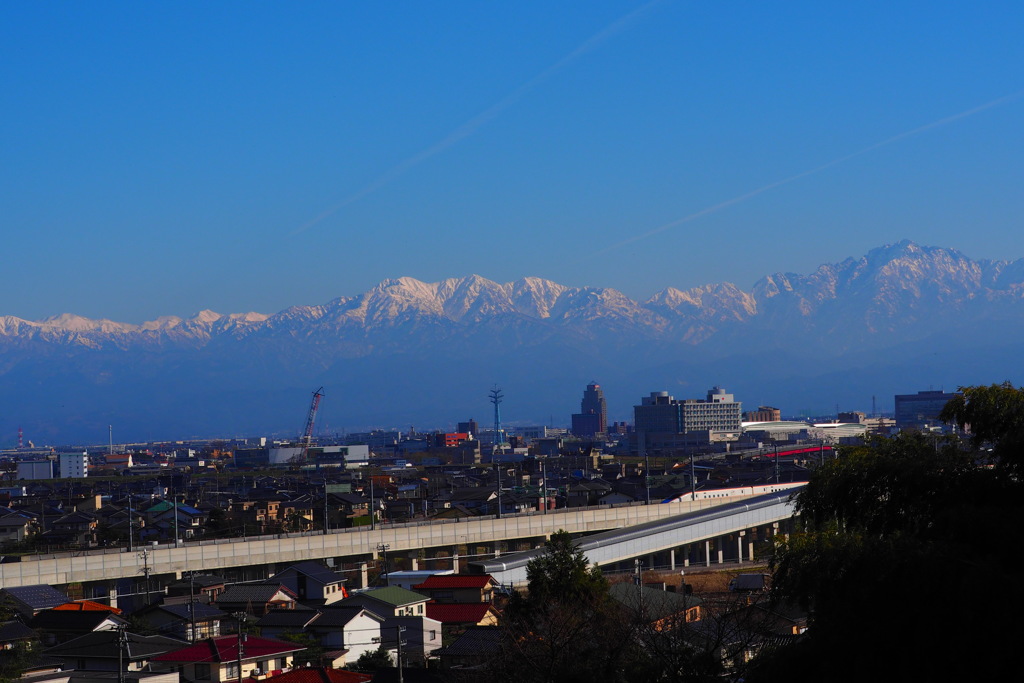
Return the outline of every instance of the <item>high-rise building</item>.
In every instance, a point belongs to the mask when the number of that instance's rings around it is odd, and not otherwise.
[[[897,429],[919,429],[938,422],[938,417],[948,401],[960,395],[956,393],[948,393],[941,391],[930,390],[906,395],[895,395],[895,420]]]
[[[478,423],[472,418],[465,422],[459,422],[457,425],[457,432],[467,433],[471,435],[471,438],[476,439],[480,432]]]
[[[600,385],[592,382],[585,389],[581,403],[581,409],[580,413],[572,415],[572,432],[575,436],[584,437],[592,437],[598,434],[605,434],[607,430],[607,405]]]
[[[770,406],[759,406],[756,411],[749,411],[745,413],[743,418],[745,422],[777,422],[781,420],[781,411],[777,408]]]
[[[59,466],[59,476],[62,478],[83,478],[88,476],[88,456],[86,452],[81,453],[61,453],[58,458]]]
[[[695,431],[738,431],[741,425],[742,403],[734,401],[734,396],[725,392],[722,387],[715,387],[708,391],[706,400],[690,399],[676,400],[665,391],[659,392],[652,392],[650,396],[642,398],[641,406],[634,406],[635,431],[639,434],[662,433],[683,433]]]

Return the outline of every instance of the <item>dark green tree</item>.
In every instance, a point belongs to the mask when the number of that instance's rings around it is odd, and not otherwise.
[[[377,650],[365,652],[359,657],[356,663],[356,669],[363,671],[375,671],[379,669],[395,667],[395,664],[390,653],[382,644]]]
[[[635,644],[629,632],[633,625],[629,621],[620,619],[609,595],[609,585],[598,568],[590,566],[588,560],[566,531],[557,531],[547,541],[544,553],[531,561],[527,567],[528,585],[525,593],[515,592],[506,608],[502,621],[503,649],[483,674],[481,680],[552,683],[601,680],[611,682],[622,680],[628,652]]]
[[[1001,470],[979,466],[977,453],[959,448],[954,441],[940,443],[923,435],[905,434],[893,439],[876,441],[820,468],[796,500],[798,532],[780,546],[773,562],[775,599],[797,601],[810,610],[810,630],[797,644],[762,657],[747,677],[747,681],[894,680],[1001,680],[1014,669],[1014,635],[1022,603],[1019,591],[1007,589],[1023,580],[1024,558],[1013,538],[1024,516],[1021,481]]]
[[[962,430],[969,429],[973,446],[979,450],[991,445],[991,459],[998,466],[1019,477],[1024,471],[1024,389],[1016,388],[1009,382],[984,386],[960,387],[958,396],[948,402],[940,415],[941,420],[957,426]]]
[[[573,603],[598,604],[608,599],[608,583],[597,566],[591,567],[587,558],[577,546],[568,532],[560,530],[551,535],[545,545],[546,553],[527,563],[528,599],[536,605],[543,605],[553,601]]]

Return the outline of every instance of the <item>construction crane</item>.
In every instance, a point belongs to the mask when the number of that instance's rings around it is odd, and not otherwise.
[[[308,450],[311,444],[316,414],[323,394],[323,386],[314,392],[312,398],[302,439],[301,461],[306,462],[308,455]]]

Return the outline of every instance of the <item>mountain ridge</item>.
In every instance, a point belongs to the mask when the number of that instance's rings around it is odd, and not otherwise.
[[[198,423],[211,430],[217,420],[237,431],[280,420],[276,386],[302,395],[301,387],[334,381],[354,396],[371,386],[377,405],[353,398],[338,409],[361,425],[380,418],[386,404],[403,394],[420,397],[408,420],[438,420],[444,406],[469,410],[465,398],[485,378],[534,395],[541,416],[556,408],[551,392],[602,373],[632,401],[653,389],[681,381],[680,393],[703,383],[729,383],[777,403],[800,400],[832,405],[825,388],[795,395],[787,386],[809,386],[806,377],[850,374],[850,387],[865,383],[864,357],[878,359],[878,385],[888,387],[902,367],[916,367],[925,386],[962,369],[938,363],[939,354],[956,347],[960,359],[984,342],[1006,349],[975,360],[977,379],[965,375],[962,381],[1002,381],[1013,367],[1024,325],[1024,259],[1009,261],[973,260],[954,249],[922,246],[905,239],[806,273],[766,273],[748,292],[727,281],[683,289],[667,287],[640,302],[606,286],[571,287],[533,276],[502,284],[476,275],[428,283],[409,277],[387,279],[367,291],[313,306],[293,306],[272,314],[201,311],[189,318],[166,316],[137,325],[65,314],[37,322],[0,316],[0,417],[0,436],[7,418],[36,425],[48,434],[61,431],[57,418],[29,414],[30,409],[46,412],[47,388],[64,392],[86,423],[106,424],[123,413],[184,428]],[[230,405],[218,404],[215,396],[189,397],[214,386],[241,395]],[[918,358],[918,348],[937,348],[933,360]],[[167,396],[151,406],[153,386],[160,386]],[[89,392],[111,395],[92,406]]]

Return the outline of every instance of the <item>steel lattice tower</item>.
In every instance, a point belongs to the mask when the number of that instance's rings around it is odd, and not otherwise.
[[[500,416],[500,410],[499,406],[503,398],[501,390],[496,385],[489,393],[489,400],[494,406],[494,453],[500,452],[502,444],[504,440],[502,436]]]

